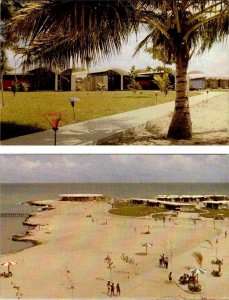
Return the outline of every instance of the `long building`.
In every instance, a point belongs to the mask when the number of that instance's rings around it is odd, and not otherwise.
[[[163,207],[167,209],[182,209],[182,210],[195,208],[199,203],[208,208],[221,209],[221,208],[228,209],[229,209],[229,196],[227,195],[171,195],[160,195],[155,199],[136,198],[132,198],[131,197],[130,202],[134,204],[141,204],[149,206],[154,206]]]
[[[59,197],[60,197],[60,201],[77,201],[81,202],[88,201],[100,200],[104,200],[107,198],[102,194],[60,194]]]
[[[210,89],[229,89],[229,77],[212,77],[200,76],[202,77],[190,78],[190,88],[191,90]]]

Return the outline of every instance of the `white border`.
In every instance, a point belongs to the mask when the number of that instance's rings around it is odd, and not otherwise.
[[[153,154],[178,154],[182,155],[187,154],[206,154],[204,155],[213,154],[229,154],[229,146],[181,146],[183,145],[175,146],[113,146],[101,146],[95,145],[97,146],[0,146],[0,154],[42,154],[80,154]]]

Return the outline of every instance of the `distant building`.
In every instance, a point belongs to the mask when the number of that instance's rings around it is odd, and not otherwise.
[[[152,206],[163,207],[167,209],[180,209],[184,211],[187,209],[191,209],[195,208],[200,202],[201,204],[208,208],[220,209],[224,208],[225,209],[229,209],[229,196],[227,195],[158,195],[156,199],[131,198],[130,201],[133,204],[142,204],[148,206]]]
[[[29,86],[29,90],[33,91],[38,90],[44,91],[47,90],[58,90],[58,75],[56,72],[42,68],[37,68],[32,70],[25,73],[20,73],[10,72],[6,74],[4,74],[3,79],[3,87],[5,91],[9,91],[13,83],[16,81],[19,83],[21,82],[25,82],[30,85]]]
[[[31,74],[17,73],[10,72],[6,74],[4,74],[3,79],[3,90],[5,91],[9,91],[14,82],[16,81],[20,83],[20,82],[24,82],[28,84],[29,85],[29,89],[31,89],[32,79],[32,78]]]
[[[87,201],[100,200],[104,200],[105,198],[106,197],[102,194],[60,194],[59,197],[60,197],[60,201],[78,201],[82,202]]]
[[[217,88],[225,89],[229,89],[229,77],[212,77],[200,76],[202,77],[190,78],[190,88],[191,90],[208,89],[219,89]]]
[[[154,76],[157,75],[163,76],[162,75],[164,74],[161,72],[156,72],[152,70],[152,71],[139,71],[135,79],[142,87],[143,90],[159,90],[159,88],[157,85],[154,80]],[[170,85],[169,83],[170,89],[175,89],[175,73],[170,73],[169,76]]]

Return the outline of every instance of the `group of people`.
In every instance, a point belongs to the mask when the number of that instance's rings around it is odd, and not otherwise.
[[[185,273],[180,277],[180,278],[179,280],[181,284],[195,283],[197,281],[195,275],[189,275]]]
[[[107,283],[107,295],[112,296],[119,296],[121,292],[119,283],[117,283],[116,288],[114,284],[115,283],[113,283],[109,281]],[[116,294],[115,292],[116,289]]]
[[[163,253],[160,257],[159,261],[159,265],[160,267],[164,267],[164,268],[168,269],[168,265],[169,261],[168,262],[168,257],[165,257],[165,255]]]

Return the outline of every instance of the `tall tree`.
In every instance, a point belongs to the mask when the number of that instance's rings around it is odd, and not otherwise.
[[[0,2],[1,10],[0,8],[1,13],[0,26],[0,84],[1,90],[2,106],[4,106],[3,82],[3,77],[5,72],[12,70],[12,69],[8,64],[8,58],[7,60],[6,50],[13,47],[12,46],[17,42],[16,36],[13,32],[6,29],[8,24],[10,24],[10,22],[15,15],[17,10],[22,9],[23,7],[23,0],[22,1],[16,0],[5,0]]]
[[[193,53],[203,53],[206,49],[210,49],[214,42],[223,40],[229,32],[229,4],[228,0],[201,0],[197,1],[191,0],[163,0],[147,1],[142,0],[139,10],[141,21],[147,26],[149,33],[141,43],[137,46],[137,51],[151,43],[154,56],[165,63],[175,63],[176,67],[176,94],[175,109],[168,133],[168,138],[179,139],[190,139],[192,136],[192,129],[191,122],[187,89],[187,73],[188,65]]]
[[[190,139],[192,135],[192,130],[187,91],[187,68],[193,53],[201,53],[210,48],[214,42],[223,40],[229,32],[229,0],[109,0],[44,0],[32,5],[21,13],[11,25],[11,29],[22,36],[27,43],[28,49],[25,62],[29,65],[37,64],[47,66],[63,63],[68,67],[71,60],[79,60],[86,63],[89,58],[94,61],[103,59],[112,53],[117,53],[121,48],[122,43],[133,30],[137,30],[139,24],[143,24],[147,28],[148,33],[144,40],[139,44],[137,51],[150,43],[155,52],[163,51],[162,59],[169,63],[174,62],[176,66],[176,98],[174,114],[168,133],[168,138],[181,139]]]

